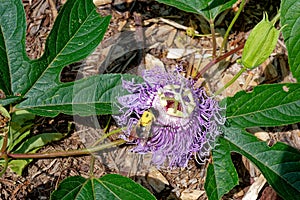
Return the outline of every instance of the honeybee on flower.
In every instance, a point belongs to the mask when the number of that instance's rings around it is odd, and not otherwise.
[[[155,165],[160,166],[166,163],[171,167],[186,167],[189,160],[194,156],[199,162],[203,162],[208,158],[210,151],[214,146],[215,138],[222,133],[221,128],[225,122],[225,118],[221,114],[222,109],[215,100],[207,95],[203,88],[196,88],[192,79],[186,78],[180,74],[180,70],[176,70],[172,73],[163,71],[162,69],[157,68],[150,70],[145,70],[143,74],[144,83],[135,83],[134,80],[130,81],[123,80],[122,85],[130,94],[118,97],[121,115],[115,116],[119,125],[128,127],[127,128],[122,138],[130,142],[130,137],[132,130],[140,129],[142,133],[147,133],[146,136],[140,135],[134,140],[136,147],[132,150],[137,153],[152,153],[152,161]]]

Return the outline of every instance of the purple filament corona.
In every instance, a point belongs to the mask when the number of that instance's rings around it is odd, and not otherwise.
[[[133,151],[139,153],[152,153],[152,161],[155,165],[160,166],[166,163],[171,167],[186,167],[188,162],[191,157],[195,156],[200,163],[205,161],[208,157],[214,145],[215,138],[222,133],[221,128],[225,122],[225,118],[221,114],[222,109],[219,107],[218,102],[207,95],[203,88],[195,88],[192,80],[183,77],[178,70],[172,73],[167,72],[156,68],[152,70],[147,70],[143,72],[144,83],[135,83],[134,80],[130,81],[123,80],[123,88],[127,90],[130,94],[118,98],[121,115],[115,116],[119,125],[127,128],[123,137],[126,141],[137,144]]]

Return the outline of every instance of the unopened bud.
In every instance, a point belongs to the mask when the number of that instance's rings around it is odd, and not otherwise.
[[[268,18],[267,14],[265,14],[261,22],[260,22],[254,27],[247,40],[243,51],[242,58],[242,63],[246,68],[251,69],[255,68],[261,64],[267,59],[274,49],[276,45],[279,35],[280,31],[276,29],[272,23],[268,19]]]

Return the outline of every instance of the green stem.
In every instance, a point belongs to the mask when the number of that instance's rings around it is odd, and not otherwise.
[[[212,39],[212,44],[213,48],[212,57],[215,58],[216,56],[216,38],[214,25],[214,21],[211,19],[209,22],[211,31]]]
[[[219,56],[221,54],[223,49],[224,49],[225,45],[227,42],[229,35],[230,32],[234,24],[239,16],[245,5],[246,1],[247,0],[242,0],[241,4],[238,10],[230,24],[224,36],[223,41],[219,52]]]
[[[88,148],[86,149],[73,150],[65,151],[50,152],[40,153],[9,153],[6,155],[10,158],[19,159],[44,159],[60,157],[78,156],[89,155],[99,151],[105,149],[115,146],[120,145],[125,143],[127,142],[121,139],[109,143],[100,145],[100,146]]]
[[[100,138],[92,144],[92,146],[96,146],[97,145],[102,141],[112,135],[120,132],[124,130],[126,128],[119,128],[121,129],[117,129],[110,132],[106,134],[105,134]]]
[[[239,76],[244,72],[245,72],[247,68],[245,67],[243,67],[229,82],[225,84],[225,86],[219,89],[214,95],[216,96],[223,92],[223,91],[236,81]]]
[[[110,116],[108,121],[104,129],[103,130],[104,133],[108,131],[106,130],[108,130],[111,119],[111,116]]]
[[[278,12],[274,18],[273,18],[271,22],[274,26],[275,24],[280,18],[280,11],[278,11]]]

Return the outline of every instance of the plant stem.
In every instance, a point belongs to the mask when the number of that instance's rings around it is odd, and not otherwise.
[[[248,68],[244,67],[229,81],[229,82],[225,84],[225,86],[219,89],[214,95],[216,96],[220,94],[221,93],[233,83],[234,83],[241,74],[245,71],[246,71],[246,69]]]
[[[5,130],[4,137],[3,135],[3,140],[1,150],[0,154],[1,153],[2,154],[6,151],[8,139],[8,131],[10,130]],[[1,129],[3,130],[6,128]]]
[[[126,128],[119,128],[121,129],[117,129],[110,132],[106,134],[105,134],[100,138],[92,144],[92,146],[96,146],[97,145],[102,141],[112,135],[120,132],[124,130]]]
[[[0,171],[0,177],[4,174],[8,166],[8,158],[7,154],[5,154],[1,153],[1,158],[3,158],[5,162],[4,162],[2,171]]]
[[[95,160],[95,156],[91,155],[90,167],[90,171],[89,176],[92,177],[94,176],[94,168]]]
[[[212,40],[212,44],[213,48],[212,57],[215,58],[216,56],[216,38],[214,25],[214,21],[212,19],[209,21],[211,32]]]
[[[224,49],[225,45],[227,42],[228,37],[231,30],[234,24],[239,16],[245,5],[246,1],[247,0],[242,0],[241,4],[238,10],[230,24],[224,36],[223,41],[219,52],[219,56],[221,54],[223,49]]]
[[[244,44],[241,45],[234,49],[230,51],[225,53],[225,54],[214,59],[210,62],[202,69],[198,72],[194,79],[195,80],[199,79],[208,69],[217,63],[229,56],[235,53],[240,50],[244,47]]]
[[[6,150],[7,142],[7,133],[4,134],[6,135],[4,135],[1,149],[0,156],[1,159],[4,159],[4,162],[2,171],[0,171],[0,177],[4,174],[8,166],[8,158],[7,154],[5,150]]]
[[[108,121],[104,129],[103,130],[104,133],[108,130],[111,119],[111,116],[110,116]]]
[[[109,148],[114,146],[119,145],[126,143],[127,142],[121,139],[109,143],[100,145],[100,146],[83,149],[74,150],[64,151],[51,152],[39,153],[7,153],[7,155],[9,158],[20,159],[45,159],[59,157],[78,156],[89,155],[95,152],[97,152],[101,150]]]
[[[274,26],[275,24],[280,18],[280,11],[278,11],[278,12],[274,18],[273,18],[271,22]]]

